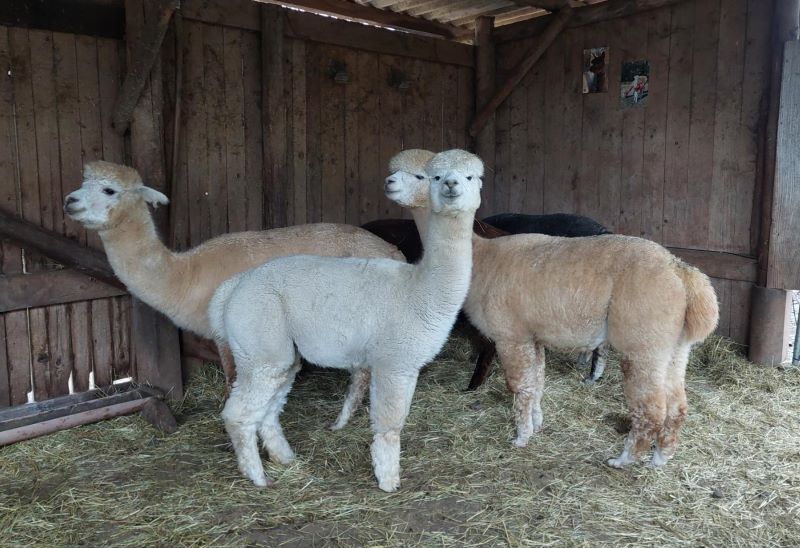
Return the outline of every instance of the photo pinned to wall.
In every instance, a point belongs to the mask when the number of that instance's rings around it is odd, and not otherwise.
[[[621,73],[621,106],[626,107],[645,106],[649,92],[650,67],[648,60],[638,60],[636,61],[623,62]]]
[[[607,46],[587,49],[583,50],[583,94],[608,92],[608,81],[606,71],[608,64],[609,49]]]

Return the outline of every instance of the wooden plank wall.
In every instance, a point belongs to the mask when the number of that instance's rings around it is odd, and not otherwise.
[[[772,3],[761,0],[695,0],[629,17],[566,30],[497,113],[497,170],[494,188],[494,212],[572,212],[588,215],[617,232],[649,238],[668,246],[733,253],[754,258],[750,224],[756,186],[757,142],[762,103],[769,84],[769,34]],[[750,281],[714,279],[723,310],[719,332],[741,342],[747,341]],[[646,107],[624,109],[619,105],[621,62],[648,58],[651,75]],[[582,95],[582,49],[600,46],[610,47],[609,93]],[[498,78],[512,68],[534,39],[502,43],[497,46]]]
[[[96,235],[88,235],[74,223],[65,222],[62,211],[63,196],[80,185],[83,162],[101,158],[113,161],[125,161],[124,141],[110,129],[110,115],[120,81],[124,52],[121,41],[48,31],[0,27],[0,207],[95,247],[100,245]],[[37,401],[68,393],[70,376],[74,391],[88,390],[91,371],[96,385],[109,384],[113,379],[129,376],[131,365],[129,307],[129,297],[115,297],[11,312],[0,315],[0,365],[0,407],[25,403],[30,390]],[[7,242],[1,246],[0,276],[12,276],[58,268],[42,257],[27,253]]]
[[[403,216],[402,210],[384,198],[382,188],[389,158],[403,148],[424,147],[436,150],[467,146],[466,126],[473,109],[472,67],[363,50],[286,36],[284,44],[284,76],[286,171],[285,181],[263,181],[261,66],[259,32],[245,27],[249,22],[227,17],[213,24],[191,19],[189,10],[184,21],[184,74],[178,167],[171,207],[174,223],[174,246],[182,250],[224,232],[276,227],[275,219],[285,219],[287,225],[315,222],[362,223],[379,218]],[[167,104],[174,102],[174,75],[165,75]],[[407,90],[389,85],[392,72],[408,80]],[[345,67],[348,83],[335,83],[332,68]],[[172,132],[168,130],[166,150],[172,151]],[[166,35],[167,48],[175,47],[172,33]],[[279,204],[269,202],[274,196],[285,197]],[[281,190],[268,185],[285,185]]]

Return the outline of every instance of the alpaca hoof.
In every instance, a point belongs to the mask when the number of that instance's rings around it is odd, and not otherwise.
[[[269,456],[270,461],[276,464],[283,465],[288,465],[292,463],[295,459],[295,455],[292,451],[284,453],[270,453]]]
[[[596,384],[599,379],[594,379],[593,377],[589,376],[585,378],[581,381],[585,384],[590,386]]]
[[[527,437],[518,437],[513,440],[512,445],[517,448],[523,448],[527,446],[529,438]]]
[[[395,492],[400,486],[400,481],[399,477],[397,478],[391,478],[384,480],[379,480],[378,483],[379,489],[380,489],[386,492]]]
[[[261,478],[257,478],[252,480],[255,486],[259,488],[265,488],[273,485],[275,481],[265,476]]]
[[[631,459],[623,457],[616,458],[612,458],[607,460],[607,464],[612,468],[621,469],[625,467],[633,462]]]
[[[663,466],[668,462],[669,458],[660,451],[657,447],[653,455],[652,460],[648,463],[648,467],[653,468],[659,468]]]

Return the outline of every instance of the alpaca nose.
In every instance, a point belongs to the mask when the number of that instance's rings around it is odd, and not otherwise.
[[[69,197],[68,195],[65,201],[65,205],[69,205],[78,201],[78,199],[73,196],[70,195]]]
[[[454,188],[459,184],[457,180],[453,179],[449,179],[444,181],[444,183],[450,191]]]

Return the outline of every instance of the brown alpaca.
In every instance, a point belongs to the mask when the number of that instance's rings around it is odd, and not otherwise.
[[[579,238],[563,238],[532,234],[518,234],[490,240],[473,235],[473,276],[464,309],[474,325],[486,336],[495,341],[509,389],[515,394],[514,413],[517,429],[516,446],[525,446],[531,435],[542,427],[541,401],[544,387],[545,347],[588,351],[607,341],[621,353],[625,396],[632,414],[632,427],[620,457],[608,461],[611,466],[622,467],[640,458],[656,440],[653,465],[663,465],[674,453],[687,410],[684,377],[691,346],[707,337],[716,327],[719,313],[715,292],[707,276],[670,254],[665,248],[651,241],[616,234]],[[387,197],[411,210],[421,235],[426,231],[430,208],[426,179],[392,176],[386,183]],[[421,151],[407,151],[412,158]],[[405,151],[392,161],[399,162]]]
[[[82,188],[66,195],[64,208],[67,215],[91,230],[97,230],[114,272],[135,296],[171,319],[177,326],[207,338],[212,338],[207,309],[213,293],[222,282],[230,277],[274,258],[302,254],[342,257],[388,258],[404,261],[404,257],[397,248],[365,230],[349,225],[318,223],[261,231],[243,232],[221,235],[185,252],[172,252],[160,240],[147,205],[167,204],[169,199],[161,193],[144,185],[138,172],[131,167],[99,161],[85,164]],[[220,354],[227,378],[232,379],[234,369],[227,350],[221,347]]]

